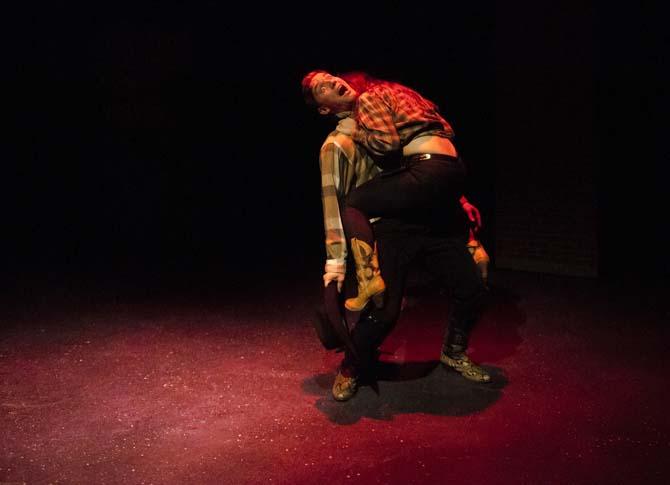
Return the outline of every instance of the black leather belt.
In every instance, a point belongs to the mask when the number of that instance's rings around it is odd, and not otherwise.
[[[454,162],[459,160],[459,156],[454,156],[443,154],[419,153],[405,156],[401,159],[405,162],[413,163],[426,160],[445,161]]]

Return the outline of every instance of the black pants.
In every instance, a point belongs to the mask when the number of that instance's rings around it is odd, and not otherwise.
[[[418,160],[422,155],[403,159],[403,164],[400,168],[383,172],[377,177],[352,190],[346,197],[346,206],[360,210],[367,218],[390,217],[413,222],[424,212],[446,207],[463,194],[465,175],[465,167],[460,158],[443,155],[429,155],[430,159]]]
[[[423,214],[423,220],[411,223],[394,219],[382,219],[373,226],[379,250],[380,266],[386,284],[385,303],[381,309],[373,309],[362,317],[352,331],[352,339],[358,350],[359,360],[345,352],[344,365],[361,371],[373,361],[377,349],[396,324],[400,313],[407,275],[411,264],[422,258],[426,266],[449,291],[451,298],[443,347],[443,351],[453,354],[466,351],[470,329],[478,316],[485,288],[478,269],[466,247],[467,237],[467,222],[459,204],[455,203],[444,208]]]

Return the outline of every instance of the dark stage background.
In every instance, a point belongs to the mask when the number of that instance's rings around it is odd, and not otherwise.
[[[300,7],[208,1],[69,6],[37,1],[4,14],[6,86],[0,188],[2,219],[0,247],[0,483],[319,483],[401,483],[535,484],[666,483],[668,436],[668,264],[667,191],[668,132],[666,17],[645,3],[619,7],[590,2],[407,2],[363,7],[345,2]],[[471,334],[469,354],[494,374],[491,384],[471,383],[438,364],[448,298],[437,286],[412,287],[397,325],[381,347],[378,391],[365,384],[349,403],[333,402],[330,389],[342,354],[325,351],[313,334],[324,256],[318,150],[331,125],[304,106],[299,86],[303,73],[314,68],[361,70],[408,84],[438,103],[456,130],[458,146],[472,173],[469,195],[484,215],[483,241],[493,259],[487,308]]]
[[[598,235],[598,274],[610,277],[667,275],[668,264],[649,255],[664,248],[669,239],[660,212],[666,208],[662,162],[668,159],[663,141],[665,121],[647,131],[648,121],[661,111],[661,82],[645,80],[661,73],[663,54],[643,7],[634,12],[604,11],[589,3],[541,10],[528,4],[513,9],[490,2],[441,4],[439,9],[409,12],[398,6],[349,12],[364,19],[363,25],[337,18],[349,15],[347,7],[316,11],[288,7],[242,6],[236,12],[214,2],[199,5],[135,5],[131,10],[119,7],[41,7],[15,15],[11,59],[17,77],[9,94],[13,129],[2,175],[4,206],[2,256],[9,285],[21,276],[74,278],[76,276],[164,281],[246,281],[263,272],[311,271],[318,280],[323,254],[317,149],[331,127],[303,105],[298,81],[308,69],[361,70],[410,85],[438,103],[455,128],[460,150],[473,174],[470,195],[484,213],[486,229],[481,237],[495,260],[496,234],[510,229],[496,222],[496,200],[525,186],[540,194],[555,165],[545,171],[538,153],[546,151],[550,166],[564,150],[568,168],[580,164],[593,176],[586,185],[594,203],[584,209],[596,215],[586,230]],[[574,103],[554,102],[551,109],[541,108],[556,93],[568,100],[574,88],[581,112],[587,115],[575,120]],[[519,164],[512,186],[500,184],[496,174],[507,173],[518,152]],[[570,164],[569,152],[582,149],[589,154]],[[568,201],[572,188],[568,184],[558,194]],[[562,218],[579,218],[572,207]],[[521,207],[533,206],[532,193]],[[526,148],[542,141],[542,150]],[[534,170],[522,169],[533,158]]]

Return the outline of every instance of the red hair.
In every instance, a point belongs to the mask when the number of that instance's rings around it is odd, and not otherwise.
[[[342,74],[339,76],[349,84],[359,95],[366,91],[370,85],[378,81],[367,73],[360,71],[353,71]]]

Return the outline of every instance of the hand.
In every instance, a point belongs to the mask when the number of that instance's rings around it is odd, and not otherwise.
[[[466,214],[470,222],[474,223],[474,227],[473,230],[475,234],[481,229],[482,225],[481,220],[481,216],[479,210],[475,206],[468,202],[461,203],[463,210]]]
[[[345,279],[346,268],[345,264],[336,264],[327,262],[325,265],[323,278],[324,282],[324,287],[327,287],[331,281],[337,281],[337,289],[340,293]]]
[[[324,287],[327,287],[331,281],[336,281],[338,294],[341,291],[345,277],[345,275],[341,273],[336,273],[328,272],[323,275]]]
[[[336,131],[343,134],[347,135],[352,136],[357,127],[357,122],[352,118],[348,117],[340,120],[336,127]]]

